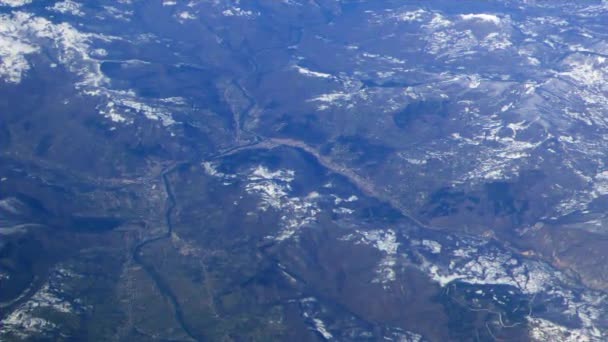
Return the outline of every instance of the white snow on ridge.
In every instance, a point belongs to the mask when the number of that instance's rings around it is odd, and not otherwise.
[[[342,79],[342,83],[346,83],[343,90],[339,90],[329,93],[322,94],[308,100],[306,102],[315,102],[321,104],[316,108],[320,111],[325,110],[331,107],[343,107],[347,109],[355,108],[356,104],[360,103],[364,103],[369,100],[370,94],[367,90],[358,88],[356,84],[350,84]]]
[[[293,67],[301,74],[307,76],[321,78],[331,78],[334,77],[330,74],[319,72],[313,71],[303,67],[297,65]]]
[[[91,38],[108,39],[104,36],[81,33],[67,23],[55,24],[42,17],[36,17],[31,14],[22,12],[15,12],[11,15],[0,15],[0,38],[4,43],[3,45],[14,49],[13,59],[19,59],[26,63],[24,55],[34,52],[38,52],[45,43],[50,43],[56,49],[58,59],[69,67],[75,72],[82,76],[83,80],[81,84],[99,86],[102,82],[106,81],[98,70],[89,70],[81,64],[92,62],[87,53]],[[22,47],[31,46],[27,49]]]
[[[434,254],[438,254],[441,253],[442,247],[442,245],[435,241],[431,240],[424,239],[421,241],[421,245],[427,248],[430,252]]]
[[[39,336],[51,332],[58,327],[53,323],[41,318],[33,316],[26,311],[18,309],[7,316],[1,323],[0,330],[0,334],[4,335],[4,334],[8,335],[13,334],[23,339],[33,336]]]
[[[370,243],[374,246],[379,250],[389,255],[395,255],[397,251],[400,244],[401,243],[397,242],[395,231],[391,229],[385,230],[359,231],[358,233],[362,235],[364,240],[363,241]]]
[[[316,97],[310,100],[311,101],[321,102],[328,103],[332,103],[342,101],[346,101],[350,100],[353,96],[353,94],[350,94],[342,92],[335,92],[333,93],[323,94]]]
[[[531,261],[520,262],[509,254],[496,251],[481,252],[474,246],[468,246],[468,249],[463,246],[459,249],[452,252],[448,268],[428,263],[422,265],[422,269],[426,270],[432,279],[444,286],[455,280],[466,283],[482,285],[486,284],[493,285],[508,285],[518,288],[523,294],[535,294],[546,290],[546,284],[562,280],[561,274],[556,274],[545,265],[539,262]],[[438,254],[442,252],[442,248],[437,248],[433,242],[417,243],[422,246],[432,254]],[[465,252],[471,250],[477,251],[473,253]]]
[[[595,331],[588,331],[584,329],[573,329],[562,326],[548,320],[536,317],[527,317],[528,323],[530,327],[530,338],[534,341],[544,342],[547,341],[574,342],[586,342],[599,341],[603,340],[601,334]]]
[[[317,318],[313,318],[313,320],[316,330],[322,335],[324,339],[329,340],[333,338],[333,335],[327,330],[323,321]]]
[[[82,17],[86,14],[82,11],[82,5],[71,0],[65,0],[63,1],[57,2],[52,6],[46,8],[53,11],[64,14],[70,14],[76,16]]]
[[[455,281],[475,285],[511,286],[518,289],[521,294],[528,295],[532,302],[535,297],[550,298],[565,317],[577,317],[581,324],[580,328],[571,330],[572,339],[565,339],[557,337],[569,337],[567,329],[544,318],[531,315],[527,318],[533,328],[530,333],[532,338],[539,341],[546,340],[583,341],[594,341],[605,340],[605,333],[597,329],[596,324],[602,319],[607,296],[593,291],[582,294],[578,294],[563,286],[571,281],[566,276],[543,262],[515,257],[510,253],[491,244],[489,240],[469,239],[449,240],[455,243],[458,249],[452,249],[450,244],[443,248],[439,242],[426,238],[410,239],[411,249],[404,249],[405,257],[411,252],[423,262],[417,266],[443,287]],[[386,290],[389,282],[395,280],[399,245],[395,231],[389,230],[356,231],[341,238],[342,241],[351,241],[356,245],[361,244],[373,246],[384,253],[376,271],[376,277],[372,282],[381,283]]]
[[[245,10],[238,7],[232,7],[222,11],[222,15],[229,17],[248,17],[259,16],[259,13],[254,12],[250,10]]]
[[[344,241],[352,241],[356,244],[370,245],[380,251],[384,254],[378,265],[376,272],[377,277],[373,279],[372,282],[382,284],[384,288],[387,288],[389,283],[396,281],[396,274],[395,267],[397,263],[397,252],[400,244],[397,240],[396,232],[390,228],[385,230],[369,230],[371,231],[358,230],[341,238]]]
[[[28,339],[34,337],[43,337],[59,328],[57,324],[45,319],[48,309],[58,315],[65,315],[79,313],[82,309],[79,307],[75,307],[73,303],[67,300],[63,298],[63,282],[67,279],[81,276],[66,268],[56,268],[52,272],[47,282],[29,299],[18,307],[3,319],[0,323],[0,337],[14,335],[24,339]],[[79,303],[79,299],[75,299],[74,303]]]
[[[227,176],[223,173],[217,170],[216,165],[210,162],[207,161],[202,163],[202,166],[206,174],[210,176],[219,177],[223,178]]]
[[[182,20],[193,20],[197,18],[195,15],[187,11],[183,11],[179,13],[178,13],[177,17]]]
[[[315,191],[302,198],[290,195],[291,189],[291,183],[295,177],[295,171],[278,169],[280,170],[273,171],[262,165],[258,165],[247,172],[246,176],[246,183],[243,189],[248,193],[254,195],[259,196],[260,200],[259,211],[275,210],[281,214],[280,219],[280,229],[276,235],[267,237],[276,241],[284,241],[296,237],[299,230],[304,227],[312,223],[316,220],[316,216],[320,211],[317,202],[319,195]],[[234,180],[238,175],[226,174],[218,171],[215,165],[209,162],[202,163],[203,168],[208,175],[220,178],[226,180]],[[230,182],[226,182],[225,185],[233,184]]]
[[[569,70],[559,73],[563,76],[568,76],[584,86],[602,86],[606,84],[608,70],[606,60],[604,57],[585,57],[575,58],[578,56],[573,56],[565,61],[566,66]]]
[[[485,22],[493,23],[493,24],[497,25],[501,23],[501,19],[497,16],[493,14],[478,13],[474,14],[473,13],[471,14],[464,14],[459,17],[464,20],[477,20]]]
[[[594,177],[594,186],[593,197],[601,196],[603,195],[607,195],[608,193],[608,171],[604,171],[599,173]]]
[[[31,3],[34,0],[0,0],[0,6],[15,7],[20,7]]]
[[[448,27],[452,25],[452,22],[444,16],[438,13],[434,13],[432,18],[424,27],[431,30],[435,30]]]
[[[159,121],[165,126],[169,126],[175,123],[169,111],[161,106],[153,106],[139,101],[133,92],[122,92],[115,91],[109,92],[110,100],[113,99],[117,103],[125,107],[126,112],[133,112],[144,115],[148,120]]]
[[[577,317],[580,321],[581,327],[577,329],[568,329],[548,320],[532,315],[527,317],[531,327],[530,335],[533,339],[539,341],[598,341],[607,339],[606,333],[599,330],[596,326],[602,319],[606,305],[607,296],[599,292],[591,291],[579,294],[570,290],[568,285],[570,281],[563,273],[540,261],[525,259],[518,260],[508,252],[489,246],[488,241],[478,240],[461,240],[456,243],[459,249],[439,252],[448,259],[439,262],[426,260],[429,254],[436,254],[434,250],[430,250],[419,241],[411,240],[412,246],[423,246],[415,254],[423,260],[420,269],[425,272],[442,287],[454,282],[458,282],[476,285],[502,285],[513,286],[533,301],[536,296],[549,297],[562,311],[563,317]]]
[[[392,17],[400,21],[407,22],[419,22],[423,20],[424,15],[429,13],[422,9],[418,9],[411,11],[407,11],[396,14]]]
[[[251,172],[250,180],[258,181],[261,180],[279,180],[284,182],[288,182],[288,183],[293,181],[296,173],[292,170],[283,170],[271,171],[267,168],[265,166],[259,165]]]
[[[31,68],[25,57],[27,55],[38,52],[38,48],[34,46],[18,40],[13,37],[8,36],[4,34],[1,31],[6,28],[2,23],[4,18],[0,17],[0,76],[7,82],[17,84],[21,82],[22,76]]]
[[[140,114],[151,120],[159,121],[166,126],[175,123],[170,112],[167,108],[168,103],[160,101],[142,102],[132,90],[115,90],[110,87],[111,81],[101,71],[101,61],[93,56],[103,57],[107,52],[103,49],[96,49],[92,47],[94,41],[110,42],[118,38],[98,34],[81,32],[68,23],[54,23],[45,18],[37,17],[32,14],[18,11],[11,14],[0,15],[0,76],[5,82],[14,83],[19,83],[30,68],[30,64],[27,60],[28,55],[38,53],[43,49],[49,51],[51,56],[56,59],[78,78],[75,84],[75,88],[85,95],[99,97],[105,100],[98,109],[100,113],[115,122],[128,123],[134,121],[126,116]]]

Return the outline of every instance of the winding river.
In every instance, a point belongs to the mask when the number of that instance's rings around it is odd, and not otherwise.
[[[186,334],[192,339],[198,341],[204,340],[204,338],[197,336],[195,332],[190,328],[184,318],[183,312],[175,294],[173,292],[170,286],[162,277],[152,264],[147,263],[142,257],[141,253],[143,248],[152,243],[170,238],[173,231],[173,227],[171,219],[171,215],[176,205],[176,201],[168,177],[169,174],[182,164],[175,164],[165,169],[161,174],[168,203],[165,214],[165,220],[167,228],[166,232],[161,235],[149,238],[142,241],[136,245],[133,251],[133,260],[142,267],[154,282],[163,296],[169,300],[174,309],[174,314],[177,322]]]

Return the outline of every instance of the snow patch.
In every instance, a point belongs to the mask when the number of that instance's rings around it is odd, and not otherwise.
[[[48,7],[49,10],[64,14],[68,14],[81,17],[86,14],[82,11],[82,5],[71,0],[65,0],[63,1],[57,2],[52,6]]]
[[[501,23],[501,19],[497,16],[492,14],[480,13],[473,13],[471,14],[464,14],[460,16],[462,20],[471,21],[473,20],[486,22],[498,25]]]
[[[297,232],[302,228],[311,224],[316,221],[316,216],[320,211],[317,202],[319,196],[315,191],[302,198],[289,195],[292,189],[290,183],[295,179],[295,172],[292,170],[280,170],[272,171],[264,166],[260,165],[251,170],[247,178],[247,183],[244,190],[249,193],[259,196],[261,201],[259,208],[263,211],[273,209],[281,213],[281,229],[276,236],[268,236],[276,241],[283,241],[297,236]]]
[[[193,20],[197,18],[195,15],[187,11],[183,11],[179,13],[178,12],[177,17],[180,19],[185,21],[186,20]]]
[[[324,78],[328,79],[334,77],[330,74],[314,71],[297,65],[293,67],[300,73],[300,74],[311,77]]]
[[[14,7],[20,7],[31,3],[34,0],[0,0],[0,6],[4,6],[16,8]]]
[[[222,12],[223,15],[229,17],[252,17],[260,14],[249,10],[245,10],[238,7],[233,7],[227,9],[223,11]]]
[[[320,319],[316,318],[312,318],[315,326],[316,331],[317,331],[322,335],[325,340],[329,340],[333,338],[333,336],[326,328],[324,322]]]
[[[388,284],[396,280],[396,274],[395,267],[397,263],[397,251],[400,244],[397,240],[397,234],[391,229],[387,229],[385,230],[379,230],[363,231],[357,230],[355,233],[349,234],[341,238],[342,241],[354,241],[355,244],[359,244],[370,245],[380,251],[384,254],[378,265],[378,269],[376,271],[376,276],[371,282],[382,284],[384,288],[388,288]]]

